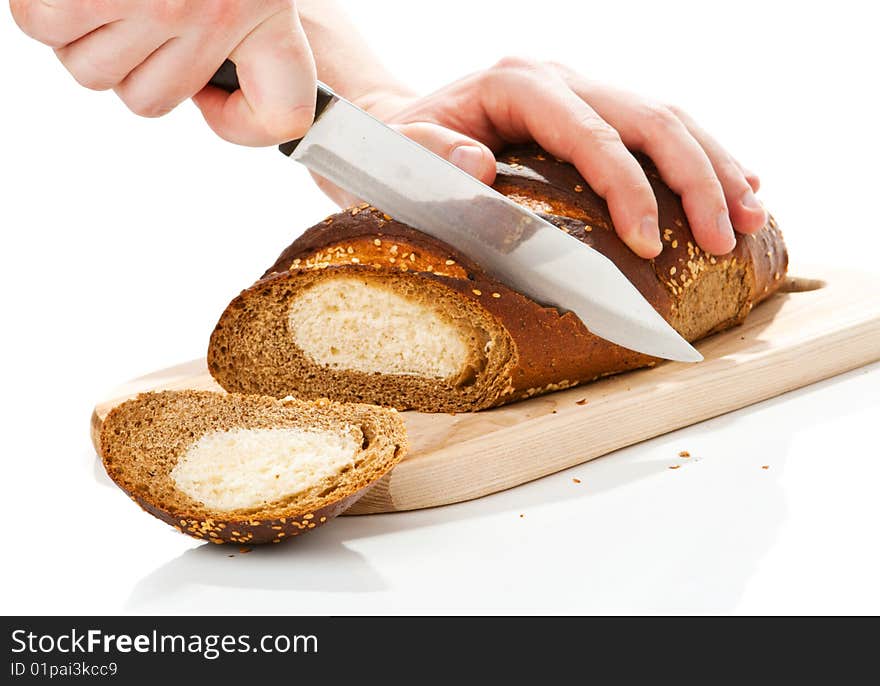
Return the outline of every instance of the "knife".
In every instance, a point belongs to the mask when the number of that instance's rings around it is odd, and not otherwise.
[[[442,241],[472,258],[494,278],[541,304],[576,314],[590,332],[619,346],[659,358],[688,362],[702,361],[703,357],[662,318],[610,259],[391,128],[319,83],[314,123],[304,137],[278,146],[282,153],[391,216]],[[239,88],[235,65],[227,59],[209,83],[231,93]]]

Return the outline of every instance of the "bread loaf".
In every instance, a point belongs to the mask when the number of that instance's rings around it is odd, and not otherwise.
[[[104,421],[100,438],[101,457],[108,475],[146,511],[191,536],[217,543],[261,544],[278,543],[318,527],[347,509],[367,488],[401,460],[406,450],[405,428],[395,411],[366,405],[247,396],[192,391],[145,393],[114,408]]]
[[[256,283],[230,302],[212,334],[208,354],[209,370],[221,386],[233,392],[368,402],[429,412],[478,410],[582,383],[607,375],[657,363],[653,358],[621,348],[591,334],[575,315],[544,307],[487,276],[469,257],[365,204],[329,217],[294,241]],[[610,258],[666,320],[691,342],[742,322],[752,307],[778,289],[787,269],[787,252],[774,219],[755,235],[739,236],[734,251],[722,257],[709,256],[696,245],[678,196],[665,185],[648,159],[640,159],[656,194],[664,249],[656,259],[646,261],[633,254],[615,234],[606,204],[571,166],[530,145],[500,155],[495,188]]]

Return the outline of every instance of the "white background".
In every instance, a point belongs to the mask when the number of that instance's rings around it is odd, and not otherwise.
[[[797,613],[880,612],[878,524],[880,369],[877,365],[646,443],[531,484],[474,502],[414,513],[343,519],[293,544],[229,558],[219,547],[201,546],[140,512],[104,476],[88,441],[90,407],[109,389],[128,378],[204,354],[208,335],[227,301],[260,274],[297,233],[334,209],[303,172],[274,151],[237,148],[213,137],[189,103],[161,120],[137,119],[111,94],[78,88],[49,50],[19,34],[5,8],[0,10],[0,249],[2,289],[2,550],[0,609],[3,613],[365,613],[672,612]],[[559,60],[588,74],[686,107],[764,180],[761,196],[784,228],[794,266],[825,263],[877,271],[878,237],[877,18],[869,16],[871,3],[668,2],[351,2],[345,3],[384,60],[409,82],[424,92],[512,53]],[[684,448],[699,458],[676,471],[667,470]]]

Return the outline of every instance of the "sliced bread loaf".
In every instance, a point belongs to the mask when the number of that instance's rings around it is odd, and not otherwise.
[[[491,278],[467,256],[365,204],[333,216],[311,228],[286,249],[264,276],[229,304],[212,334],[207,363],[216,381],[228,391],[375,403],[430,412],[478,410],[589,381],[606,375],[657,363],[654,359],[619,347],[591,334],[576,316],[544,307]],[[788,253],[773,219],[755,235],[739,236],[734,251],[721,257],[709,256],[696,245],[678,196],[666,186],[649,160],[640,158],[658,201],[664,252],[653,260],[640,259],[616,235],[605,203],[572,167],[533,146],[512,149],[499,158],[496,189],[545,217],[556,226],[609,257],[649,301],[690,342],[742,322],[752,307],[778,289],[786,272]]]
[[[99,441],[106,473],[143,509],[189,535],[212,542],[248,544],[277,543],[313,529],[344,511],[371,485],[401,460],[406,450],[405,426],[395,411],[367,405],[334,403],[326,400],[308,401],[194,391],[166,391],[142,394],[112,409],[103,424]]]

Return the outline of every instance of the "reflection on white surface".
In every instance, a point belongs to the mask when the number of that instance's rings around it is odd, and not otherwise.
[[[246,555],[205,544],[170,558],[134,584],[123,608],[126,612],[289,613],[592,613],[719,612],[760,611],[777,605],[783,612],[819,612],[808,591],[826,571],[819,560],[854,537],[863,537],[871,519],[851,520],[854,512],[876,513],[877,506],[856,496],[866,485],[845,472],[856,461],[865,480],[877,475],[877,461],[864,455],[867,422],[880,408],[879,364],[641,444],[513,490],[467,503],[408,513],[340,518],[321,531],[285,545],[256,550]],[[876,594],[856,606],[831,603],[828,611],[878,611],[880,599]],[[878,574],[877,550],[862,554],[861,574]],[[820,490],[826,470],[836,470],[841,491]],[[838,455],[825,455],[824,443],[838,444]],[[769,557],[786,574],[767,573]],[[840,535],[845,524],[852,533]]]

